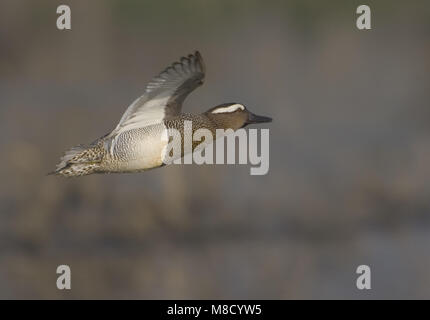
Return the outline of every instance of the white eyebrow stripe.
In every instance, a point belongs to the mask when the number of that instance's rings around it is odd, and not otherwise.
[[[243,110],[245,109],[243,105],[239,104],[234,104],[227,107],[221,107],[216,109],[211,113],[229,113],[234,112],[239,109]]]

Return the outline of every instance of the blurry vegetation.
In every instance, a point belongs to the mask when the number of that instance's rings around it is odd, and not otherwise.
[[[67,1],[72,11],[72,32],[61,32],[55,29],[57,1],[2,1],[0,7],[0,145],[2,152],[0,195],[0,298],[350,298],[361,297],[351,284],[357,264],[370,264],[379,281],[368,297],[429,297],[430,277],[429,233],[430,163],[429,110],[429,3],[420,2],[371,1],[373,30],[361,33],[355,27],[357,1]],[[198,48],[204,55],[208,71],[205,85],[190,96],[184,107],[190,112],[200,112],[215,104],[227,101],[241,101],[257,113],[272,115],[270,174],[262,177],[249,176],[248,166],[175,166],[133,175],[98,175],[70,180],[44,175],[54,168],[62,152],[75,144],[90,142],[113,128],[128,104],[141,93],[146,81],[172,61]],[[60,263],[72,266],[73,290],[67,293],[55,290],[56,268]]]

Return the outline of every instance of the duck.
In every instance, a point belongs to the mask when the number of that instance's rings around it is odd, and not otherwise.
[[[205,67],[203,59],[198,50],[173,63],[152,79],[146,86],[144,93],[128,107],[115,128],[110,132],[87,145],[79,145],[68,150],[64,154],[56,168],[51,174],[67,177],[75,177],[84,176],[96,173],[135,173],[165,166],[166,150],[169,141],[167,132],[174,129],[184,136],[184,124],[191,123],[193,132],[199,129],[206,129],[213,134],[213,139],[206,139],[200,143],[193,141],[191,150],[181,149],[180,158],[186,154],[211,143],[220,136],[217,133],[219,129],[235,131],[250,124],[272,122],[270,117],[256,115],[251,112],[242,104],[233,102],[220,104],[200,114],[182,113],[182,105],[187,96],[198,87],[202,85],[205,75]]]

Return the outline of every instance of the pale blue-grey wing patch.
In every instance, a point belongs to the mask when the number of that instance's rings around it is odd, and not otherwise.
[[[179,114],[181,110],[182,104],[189,93],[203,83],[204,75],[204,67],[203,60],[199,52],[180,58],[180,62],[176,62],[167,68],[147,84],[144,94],[133,102],[125,112],[116,128],[113,130],[112,135],[116,135],[122,132],[154,124]]]

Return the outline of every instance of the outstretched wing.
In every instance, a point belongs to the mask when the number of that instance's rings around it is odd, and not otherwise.
[[[128,108],[122,117],[116,128],[112,131],[111,135],[117,135],[122,132],[158,123],[164,120],[177,115],[180,113],[183,102],[190,92],[203,83],[204,75],[204,63],[200,54],[197,50],[195,53],[181,58],[179,62],[174,63],[150,81],[146,87],[144,94],[133,102]]]

